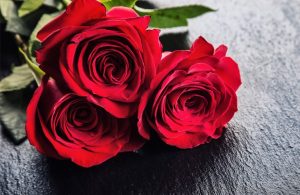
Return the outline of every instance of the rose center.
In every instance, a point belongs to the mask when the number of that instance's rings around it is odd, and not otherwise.
[[[87,108],[81,108],[77,110],[75,114],[75,119],[82,120],[82,121],[87,120],[85,119],[89,116],[89,112]]]
[[[192,97],[186,100],[188,101],[185,102],[185,106],[190,109],[194,109],[199,107],[200,106],[202,102],[201,98],[197,97],[198,96],[194,96]]]
[[[118,60],[117,56],[107,56],[106,59],[101,62],[100,63],[99,68],[100,66],[100,70],[98,70],[98,73],[101,74],[106,83],[113,84],[118,84],[122,83],[125,71],[124,63],[119,59]]]
[[[69,109],[69,124],[75,127],[79,130],[84,131],[89,131],[93,129],[95,120],[97,120],[97,115],[96,111],[91,105],[87,104],[84,104],[75,106]]]
[[[185,111],[191,112],[193,114],[206,114],[210,107],[210,101],[211,97],[210,97],[209,93],[205,92],[201,92],[197,91],[198,92],[190,93],[185,93],[180,99],[180,104],[183,105]]]

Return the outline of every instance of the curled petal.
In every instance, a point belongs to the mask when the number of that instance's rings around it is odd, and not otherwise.
[[[237,63],[229,57],[224,57],[222,58],[221,58],[219,63],[214,67],[217,71],[217,72],[231,88],[235,91],[237,91],[237,90],[241,84],[241,79],[239,69]]]
[[[44,88],[47,87],[46,85],[48,78],[44,77],[41,84],[36,90],[27,108],[26,114],[27,116],[25,128],[27,136],[28,139],[31,144],[36,147],[36,149],[41,153],[50,156],[54,158],[61,159],[61,158],[49,141],[47,139],[43,133],[38,130],[42,128],[39,122],[40,120],[38,116],[37,118],[37,113],[39,100],[41,96],[43,93]]]
[[[218,58],[219,59],[223,57],[225,57],[227,51],[227,47],[224,45],[220,45],[215,51],[214,56]]]
[[[192,59],[204,57],[205,56],[209,56],[213,54],[214,53],[214,49],[212,45],[206,41],[203,37],[199,37],[193,44],[191,48],[191,54],[190,58]]]
[[[42,47],[38,50],[36,52],[37,61],[40,65],[40,68],[43,70],[57,81],[60,81],[63,77],[60,71],[56,71],[58,70],[59,60],[59,56],[62,55],[68,55],[65,53],[59,53],[63,50],[61,48],[64,43],[64,40],[66,40],[71,36],[77,33],[82,31],[86,27],[69,27],[62,30],[56,32],[52,34],[46,39],[42,42]]]
[[[180,135],[177,137],[171,139],[165,138],[163,138],[163,141],[168,144],[183,149],[187,149],[196,147],[202,144],[206,144],[209,139],[209,135],[208,137],[205,133],[201,133],[193,134],[186,133],[181,135]]]
[[[139,16],[133,9],[125,7],[117,6],[115,7],[114,7],[107,12],[107,16],[109,17],[126,18],[132,18],[139,17]]]
[[[37,38],[41,41],[45,40],[49,35],[57,30],[58,30],[65,27],[75,26],[79,26],[83,25],[83,24],[93,20],[99,19],[105,16],[106,9],[105,8],[103,4],[96,0],[73,0],[71,4],[67,7],[66,11],[56,18],[49,23],[40,30],[37,35]]]

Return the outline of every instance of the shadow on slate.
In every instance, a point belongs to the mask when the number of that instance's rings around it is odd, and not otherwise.
[[[48,159],[47,158],[50,184],[54,194],[121,194],[125,192],[128,194],[142,194],[150,192],[153,194],[159,194],[163,192],[173,193],[190,194],[196,190],[190,186],[196,186],[199,178],[204,179],[208,171],[213,171],[212,168],[217,161],[222,161],[222,157],[226,156],[226,154],[234,145],[234,135],[230,135],[232,143],[226,143],[223,135],[219,140],[214,140],[210,143],[191,150],[180,150],[165,145],[157,140],[151,141],[144,146],[141,153],[123,153],[99,166],[96,166],[88,169],[80,167],[68,161],[63,161]],[[219,160],[214,159],[219,157]]]
[[[174,33],[168,33],[161,36],[160,39],[161,42],[164,47],[163,48],[164,51],[184,50],[186,50],[190,48],[189,44],[188,43],[188,37],[187,39],[188,32],[178,32]]]
[[[156,7],[153,3],[146,1],[137,1],[136,4],[137,6],[145,9],[155,9]]]

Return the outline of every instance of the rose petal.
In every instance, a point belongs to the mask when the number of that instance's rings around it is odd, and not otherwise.
[[[212,55],[214,53],[214,49],[212,45],[206,41],[203,37],[199,37],[193,44],[190,51],[191,51],[191,55],[190,57],[191,59],[200,58],[206,56]]]
[[[41,153],[54,158],[61,159],[61,158],[47,139],[40,129],[41,129],[41,125],[39,123],[40,120],[37,113],[39,101],[40,98],[43,93],[45,86],[46,88],[48,78],[44,77],[41,84],[36,90],[27,108],[26,115],[27,115],[25,127],[28,139],[31,144],[36,147],[37,150]]]
[[[62,92],[56,86],[54,80],[50,79],[52,80],[44,81],[42,92],[43,91],[39,98],[39,105],[38,107],[42,114],[46,119],[49,119],[49,115],[50,115],[53,108],[57,100],[62,97]],[[46,79],[47,78],[43,79],[46,80]],[[45,98],[46,97],[48,98]]]
[[[174,51],[162,59],[159,65],[158,69],[158,73],[157,77],[161,78],[159,82],[156,82],[157,79],[153,80],[151,85],[155,86],[154,82],[156,84],[160,82],[164,76],[168,74],[171,70],[175,69],[182,61],[190,55],[190,52],[188,51]]]
[[[230,97],[230,101],[229,105],[228,105],[226,110],[221,114],[215,122],[214,120],[215,125],[218,127],[222,127],[229,122],[237,111],[238,110],[237,103],[237,97],[235,93],[232,89],[228,89],[230,90],[228,96]]]
[[[127,22],[129,23],[143,33],[145,32],[149,25],[151,19],[150,16],[140,16],[142,17],[128,18],[124,18],[126,21]]]
[[[137,109],[137,107],[136,103],[127,103],[115,101],[111,100],[107,98],[96,98],[91,96],[87,97],[94,103],[102,107],[108,112],[112,115],[117,118],[126,118],[129,116],[131,116],[136,113]]]
[[[46,25],[38,32],[37,37],[40,41],[42,41],[52,33],[55,31],[64,27],[73,26],[80,26],[89,21],[102,18],[105,14],[106,10],[103,4],[102,5],[99,1],[93,0],[73,0],[71,4],[66,8],[66,11]]]
[[[42,46],[36,53],[37,61],[40,65],[41,66],[39,67],[56,80],[61,80],[63,77],[58,69],[59,62],[60,56],[62,56],[66,55],[65,53],[61,53],[62,51],[61,46],[68,37],[81,31],[86,27],[68,27],[54,33],[50,35],[47,39],[42,42]]]
[[[161,59],[165,58],[166,56],[172,53],[173,52],[168,51],[164,51],[162,54],[162,58]]]
[[[139,17],[139,16],[133,9],[125,7],[117,6],[115,7],[114,7],[107,12],[107,16],[109,17],[126,18],[130,18]]]
[[[239,69],[237,63],[229,57],[222,57],[217,65],[214,67],[219,75],[223,78],[226,83],[235,91],[237,91],[237,90],[241,84],[241,79]]]
[[[141,148],[144,144],[145,143],[145,139],[142,138],[138,132],[136,125],[132,125],[130,132],[129,132],[126,133],[128,134],[130,133],[130,137],[129,140],[124,146],[121,151],[121,152],[125,152],[136,151]],[[136,120],[133,120],[132,123],[135,124],[136,124]]]
[[[150,51],[148,52],[147,53],[147,54],[151,54],[154,62],[155,68],[157,68],[159,63],[160,63],[162,56],[162,45],[159,39],[159,36],[160,30],[154,29],[152,30],[147,30],[146,32],[145,39],[146,39],[149,46]]]
[[[225,57],[227,51],[227,47],[224,45],[220,45],[215,51],[214,56],[218,58],[219,59],[223,57]]]
[[[179,134],[181,135],[175,138],[170,139],[166,138],[162,138],[164,142],[170,145],[175,146],[178,148],[183,149],[187,149],[196,147],[207,142],[208,138],[208,137],[206,134],[202,133],[194,134],[187,133],[183,134]]]

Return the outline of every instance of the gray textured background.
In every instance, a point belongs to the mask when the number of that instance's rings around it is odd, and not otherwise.
[[[160,6],[168,6],[176,4],[203,3],[217,9],[217,12],[207,14],[198,18],[189,20],[189,32],[186,37],[189,44],[201,34],[215,45],[225,43],[229,48],[229,54],[239,63],[243,82],[238,92],[239,100],[239,111],[229,124],[224,136],[220,139],[192,150],[178,150],[164,146],[156,141],[147,144],[142,154],[133,153],[123,154],[99,166],[89,169],[84,169],[65,161],[58,161],[46,158],[37,153],[27,141],[17,147],[7,139],[1,130],[0,137],[0,194],[91,194],[95,193],[118,194],[122,193],[139,194],[277,194],[300,194],[300,63],[300,0],[223,0],[203,1],[157,0],[152,2]],[[176,48],[182,46],[182,37],[172,36],[162,41],[172,41]]]

